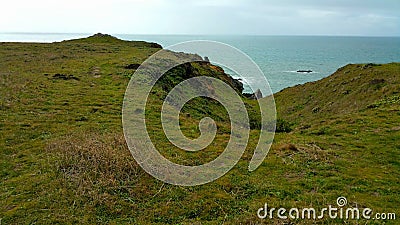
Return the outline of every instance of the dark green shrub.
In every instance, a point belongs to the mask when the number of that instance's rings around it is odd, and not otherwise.
[[[292,125],[293,124],[283,119],[280,119],[280,118],[275,121],[270,121],[265,124],[265,129],[268,131],[272,132],[274,131],[278,133],[287,133],[292,131],[293,130]]]

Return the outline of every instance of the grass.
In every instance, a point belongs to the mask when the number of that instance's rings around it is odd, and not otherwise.
[[[400,167],[400,129],[399,125],[400,107],[397,100],[400,90],[400,63],[380,65],[372,64],[349,65],[340,69],[333,75],[322,80],[286,89],[275,95],[280,124],[287,132],[277,133],[271,150],[264,162],[255,172],[248,172],[247,167],[257,142],[257,109],[254,100],[245,100],[253,124],[248,148],[239,163],[227,174],[214,182],[197,187],[182,187],[165,184],[151,177],[138,166],[130,154],[123,137],[121,119],[122,101],[126,86],[134,70],[125,68],[131,64],[139,64],[159,49],[157,45],[140,42],[126,42],[107,36],[97,35],[90,38],[48,44],[30,43],[0,43],[0,150],[0,220],[2,224],[106,223],[117,224],[255,224],[311,223],[330,224],[344,223],[395,224],[397,221],[317,220],[261,220],[256,217],[257,209],[267,203],[272,207],[312,207],[321,208],[336,204],[336,197],[346,196],[350,206],[368,207],[377,212],[395,212],[399,217],[400,193],[399,179]],[[148,124],[152,139],[165,155],[175,162],[196,165],[215,158],[224,148],[230,133],[225,111],[219,104],[200,97],[185,105],[181,120],[184,134],[196,138],[199,134],[197,123],[205,115],[214,117],[219,128],[216,139],[206,150],[193,154],[183,153],[167,142],[159,123],[157,114],[163,97],[174,84],[180,82],[185,70],[179,68],[157,86],[149,103]],[[213,76],[231,82],[218,68],[209,65],[191,64],[191,74]],[[54,74],[63,74],[67,79],[61,78]],[[205,105],[200,110],[195,104]]]

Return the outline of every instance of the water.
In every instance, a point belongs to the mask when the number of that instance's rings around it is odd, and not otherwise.
[[[321,79],[331,74],[344,65],[351,63],[379,63],[400,62],[400,37],[336,37],[314,36],[222,36],[200,35],[113,35],[119,38],[127,40],[142,40],[156,42],[166,47],[180,42],[192,40],[213,40],[229,44],[241,50],[251,57],[259,66],[267,78],[274,93],[288,87]],[[49,42],[89,36],[89,34],[0,34],[0,41],[30,41]],[[312,70],[312,73],[297,73],[296,70]]]
[[[66,40],[71,39],[82,38],[90,36],[90,34],[68,33],[0,33],[0,42],[53,42]]]

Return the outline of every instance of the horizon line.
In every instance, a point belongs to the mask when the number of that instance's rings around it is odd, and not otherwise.
[[[372,35],[350,34],[199,34],[179,33],[173,34],[163,33],[165,34],[159,33],[135,33],[137,34],[131,33],[123,33],[101,32],[22,32],[16,31],[18,32],[0,32],[0,34],[7,34],[30,35],[93,35],[99,33],[114,35],[133,35],[146,36],[144,35],[151,36],[277,36],[312,37],[389,37],[396,38],[400,37],[400,35]]]

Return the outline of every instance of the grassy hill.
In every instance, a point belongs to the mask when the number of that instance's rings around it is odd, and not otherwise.
[[[385,101],[385,99],[396,98],[400,95],[400,79],[399,75],[400,67],[400,63],[394,63],[383,65],[369,63],[371,64],[348,65],[339,69],[335,73],[328,77],[318,81],[292,87],[275,94],[275,100],[280,103],[277,108],[282,117],[298,122],[303,123],[307,120],[320,120],[329,117],[340,116],[346,114],[353,113],[370,108],[374,108],[373,104],[379,101]]]
[[[400,109],[399,96],[400,64],[396,63],[382,65],[366,64],[345,66],[332,75],[322,80],[286,89],[275,95],[278,117],[292,128],[292,133],[277,133],[272,149],[262,165],[254,172],[248,172],[247,167],[257,142],[257,125],[252,126],[250,143],[240,162],[226,175],[212,183],[194,187],[181,187],[165,184],[151,177],[138,166],[130,154],[123,136],[121,120],[122,99],[129,79],[139,64],[161,48],[155,43],[123,41],[107,35],[98,34],[88,38],[52,43],[0,43],[0,179],[0,220],[2,224],[106,223],[157,224],[251,224],[313,223],[313,220],[259,220],[256,211],[266,203],[272,207],[312,207],[321,208],[336,204],[337,197],[346,196],[350,206],[368,207],[377,212],[394,212],[399,216],[400,194],[400,146],[398,142],[400,138]],[[199,97],[185,107],[182,118],[183,133],[196,138],[198,134],[198,121],[204,116],[211,116],[216,120],[219,128],[216,140],[204,151],[192,154],[180,152],[167,142],[156,116],[164,95],[185,77],[206,75],[220,78],[240,92],[242,88],[219,68],[209,64],[191,63],[174,69],[158,83],[151,98],[148,127],[152,131],[151,138],[167,157],[176,162],[197,165],[214,158],[223,150],[229,138],[229,127],[224,109],[215,102]],[[255,101],[243,97],[254,125],[258,120]],[[316,221],[325,224],[349,223],[354,224],[366,221],[325,219]],[[383,221],[395,225],[397,221]],[[380,221],[368,221],[372,225]],[[191,107],[200,104],[203,108]]]

